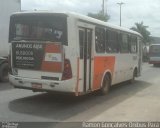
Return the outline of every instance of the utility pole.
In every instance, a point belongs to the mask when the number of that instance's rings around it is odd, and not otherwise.
[[[105,7],[105,0],[102,0],[102,13],[104,16],[105,12],[104,10],[106,9],[104,9]]]
[[[106,5],[105,2],[108,0],[102,0],[102,14],[105,15],[105,10],[106,10],[106,15],[107,13],[107,8],[105,9]]]
[[[126,3],[121,2],[120,3],[116,3],[120,6],[120,27],[121,25],[121,6]]]

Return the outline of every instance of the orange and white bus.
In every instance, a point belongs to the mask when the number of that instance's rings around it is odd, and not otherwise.
[[[10,74],[10,82],[15,88],[27,89],[35,91],[48,91],[69,92],[73,93],[77,96],[98,90],[103,94],[106,94],[111,86],[121,82],[130,80],[132,81],[141,74],[142,54],[142,36],[138,33],[122,27],[112,25],[80,14],[68,12],[66,13],[42,12],[21,12],[12,15],[10,19],[10,26],[9,41],[11,44],[11,52],[10,61],[11,65]]]

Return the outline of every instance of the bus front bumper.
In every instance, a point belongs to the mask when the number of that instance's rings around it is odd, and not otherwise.
[[[150,57],[149,60],[149,64],[160,64],[160,57]]]
[[[149,64],[160,64],[160,61],[149,61]]]

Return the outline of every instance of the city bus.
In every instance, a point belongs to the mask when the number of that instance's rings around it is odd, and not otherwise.
[[[10,82],[15,88],[28,89],[33,91],[60,92],[64,92],[71,93],[77,96],[96,91],[100,92],[102,94],[107,94],[111,86],[124,81],[129,81],[133,82],[135,78],[141,75],[142,55],[142,36],[137,32],[101,21],[93,18],[72,12],[65,12],[61,13],[57,12],[47,12],[36,11],[32,12],[21,12],[13,14],[10,19],[10,23],[9,42],[11,43],[10,58],[10,71],[9,76]]]
[[[152,65],[156,66],[160,65],[160,44],[151,44],[149,48],[149,64],[154,64]]]

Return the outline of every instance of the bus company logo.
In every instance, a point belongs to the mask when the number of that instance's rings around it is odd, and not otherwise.
[[[61,58],[61,54],[53,53],[46,53],[45,56],[45,61],[54,62],[61,62],[62,61]]]
[[[18,125],[20,124],[13,122],[2,122],[1,128],[18,128]]]

